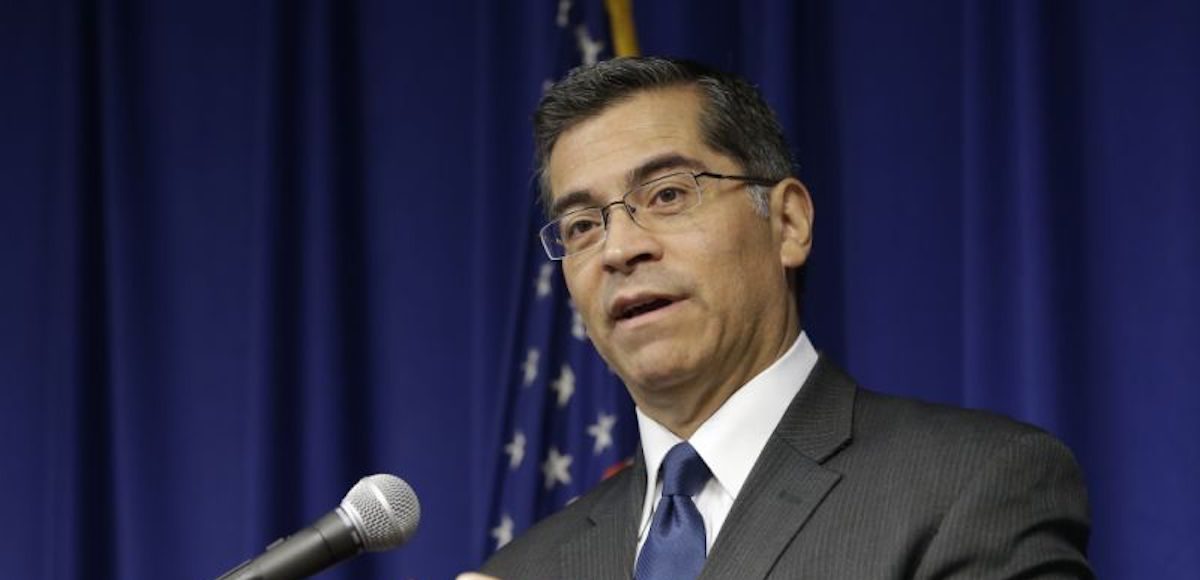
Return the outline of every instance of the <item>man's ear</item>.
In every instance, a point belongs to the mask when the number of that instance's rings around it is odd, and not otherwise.
[[[771,212],[774,229],[779,234],[781,266],[788,269],[798,268],[806,262],[811,248],[814,210],[810,195],[804,184],[794,178],[787,178],[776,185],[771,191]]]

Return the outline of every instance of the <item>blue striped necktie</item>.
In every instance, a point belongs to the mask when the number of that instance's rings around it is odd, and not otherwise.
[[[705,524],[691,497],[699,492],[711,476],[709,468],[689,443],[683,442],[674,446],[667,454],[661,467],[662,493],[653,521],[635,568],[635,580],[696,579],[705,563]]]

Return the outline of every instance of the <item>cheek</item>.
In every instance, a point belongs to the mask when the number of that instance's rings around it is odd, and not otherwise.
[[[598,321],[598,317],[603,315],[603,305],[598,303],[597,291],[598,285],[587,278],[587,271],[579,266],[569,267],[564,265],[563,273],[569,295],[576,310],[583,318],[585,326],[590,334],[593,325]]]
[[[711,231],[720,233],[716,235],[706,235],[696,241],[696,260],[693,264],[701,279],[706,281],[704,294],[711,298],[714,305],[723,305],[733,312],[741,312],[747,308],[752,308],[763,299],[763,292],[773,281],[777,267],[771,250],[769,231],[757,223],[723,223],[721,228],[712,227]]]

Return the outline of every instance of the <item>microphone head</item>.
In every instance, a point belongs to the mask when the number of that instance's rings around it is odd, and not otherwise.
[[[350,520],[362,541],[362,548],[368,551],[383,551],[398,547],[408,541],[415,532],[420,521],[420,506],[417,498],[411,487],[403,480],[391,474],[376,474],[361,479],[347,494],[341,503],[340,508]]]

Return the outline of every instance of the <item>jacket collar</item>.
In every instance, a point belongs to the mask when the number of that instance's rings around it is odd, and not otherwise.
[[[735,502],[710,553],[700,578],[765,578],[779,557],[840,479],[842,475],[821,465],[851,443],[856,385],[822,355],[802,390],[792,402],[754,467],[745,486]]]
[[[631,578],[636,553],[637,529],[646,482],[646,467],[640,448],[631,466],[613,476],[616,480],[596,500],[586,515],[592,526],[565,543],[562,548],[563,578],[588,578],[597,577],[597,570],[614,571],[619,573],[605,577]]]

